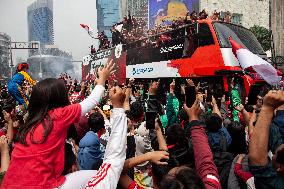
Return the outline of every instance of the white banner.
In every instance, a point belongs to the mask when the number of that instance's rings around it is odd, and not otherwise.
[[[160,62],[146,63],[142,64],[132,65],[128,65],[126,68],[126,77],[129,78],[152,78],[171,77],[180,77],[180,75],[177,68],[169,67],[168,64],[172,63],[169,61],[162,61]]]

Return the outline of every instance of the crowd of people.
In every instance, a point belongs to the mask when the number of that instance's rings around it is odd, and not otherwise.
[[[74,81],[65,73],[58,79],[49,78],[35,83],[28,75],[28,65],[24,63],[18,66],[17,72],[7,85],[1,85],[1,119],[0,142],[1,164],[0,170],[1,188],[14,189],[18,188],[27,189],[49,188],[70,189],[88,188],[107,189],[142,189],[146,188],[163,189],[209,189],[213,188],[244,189],[284,188],[284,92],[264,87],[257,96],[256,104],[250,105],[240,97],[239,86],[235,79],[231,80],[229,93],[225,93],[219,98],[209,93],[206,88],[188,78],[180,87],[174,79],[169,85],[159,81],[143,82],[130,79],[125,85],[119,86],[107,81],[114,68],[114,63],[111,61],[98,70],[96,79],[85,82]],[[161,100],[164,94],[167,100]]]
[[[104,32],[104,31],[100,32],[98,36],[100,43],[98,51],[112,47],[114,47],[119,44],[127,44],[135,42],[140,40],[144,40],[146,44],[150,42],[149,37],[152,36],[180,28],[186,25],[193,24],[198,20],[207,19],[209,18],[216,21],[222,21],[230,23],[232,19],[232,15],[229,11],[225,12],[222,18],[220,12],[214,11],[210,17],[206,11],[207,10],[203,10],[199,13],[195,12],[197,11],[189,12],[184,18],[180,17],[175,20],[171,21],[163,20],[162,24],[157,25],[152,29],[146,30],[146,22],[141,18],[136,18],[129,13],[128,18],[126,15],[123,19],[123,21],[116,24],[111,28],[112,38],[112,43],[108,38]]]

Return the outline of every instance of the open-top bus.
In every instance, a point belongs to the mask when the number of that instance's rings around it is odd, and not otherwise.
[[[114,58],[119,68],[116,76],[119,83],[124,83],[126,78],[133,78],[147,80],[155,78],[160,78],[170,82],[172,78],[194,78],[204,84],[211,83],[211,90],[229,91],[229,87],[230,79],[234,77],[235,81],[239,82],[242,89],[243,96],[247,96],[252,86],[261,85],[265,83],[256,73],[242,70],[237,59],[233,53],[229,39],[230,36],[241,45],[262,58],[267,59],[266,54],[254,35],[250,30],[238,25],[206,19],[189,25],[184,26],[174,30],[159,34],[125,45],[120,45],[114,48],[105,50],[93,55],[91,63],[88,66],[92,68],[105,63],[107,59]]]

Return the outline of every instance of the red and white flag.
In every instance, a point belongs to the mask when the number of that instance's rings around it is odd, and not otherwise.
[[[268,83],[273,86],[278,85],[281,80],[281,76],[278,76],[277,71],[270,63],[264,60],[250,51],[246,49],[239,44],[230,37],[229,39],[232,46],[232,51],[239,61],[241,67],[244,69],[251,67]]]
[[[92,38],[95,38],[93,29],[92,28],[85,24],[80,24],[81,27],[85,29]]]
[[[115,29],[120,32],[122,31],[123,25],[124,24],[120,24],[116,26]]]

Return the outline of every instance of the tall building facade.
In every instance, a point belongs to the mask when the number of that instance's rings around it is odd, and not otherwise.
[[[273,33],[275,50],[275,55],[278,56],[283,56],[284,58],[284,1],[282,0],[271,0],[271,29]]]
[[[29,41],[40,41],[41,45],[41,46],[54,44],[54,39],[53,18],[53,1],[51,0],[37,0],[29,6],[28,6],[27,10],[28,20],[28,37]]]
[[[0,32],[0,79],[9,77],[9,65],[11,53],[10,49],[11,43],[11,37],[9,35]]]
[[[127,0],[126,5],[127,3],[127,13],[129,10],[130,14],[135,16],[135,18],[142,19],[146,22],[146,27],[148,24],[148,0]]]
[[[99,32],[100,32],[104,31],[106,35],[110,38],[111,38],[111,34],[110,30],[112,26],[122,20],[121,16],[120,7],[121,9],[120,2],[124,2],[123,1],[115,0],[96,0],[97,16],[97,28]]]
[[[238,1],[218,0],[200,0],[199,3],[200,10],[201,10],[205,9],[209,14],[210,15],[216,10],[221,13],[221,17],[226,11],[230,11],[232,14],[233,18],[232,22],[238,24],[240,24],[247,28],[253,27],[255,25],[261,26],[266,28],[269,29],[269,0],[248,0]]]
[[[27,61],[30,65],[30,72],[35,79],[42,79],[50,77],[58,77],[59,74],[63,72],[67,72],[70,74],[74,73],[72,59],[72,55],[57,48],[54,44],[54,39],[53,16],[53,0],[36,0],[35,2],[28,6],[27,10],[28,14],[28,37],[29,41],[39,41],[41,45],[39,50],[30,50],[29,55]]]
[[[221,13],[221,18],[225,13],[226,11],[230,11],[232,14],[232,21],[233,23],[242,25],[247,28],[253,27],[255,25],[262,26],[269,29],[269,0],[245,0],[240,3],[240,1],[216,0],[196,0],[193,4],[193,10],[200,11],[204,9],[211,15],[215,10]],[[150,1],[158,1],[156,0],[125,0],[127,7],[127,11],[130,11],[133,16],[143,18],[148,23],[148,9],[152,7],[148,7]],[[279,11],[280,1],[283,7],[284,1],[278,0],[272,0]],[[179,0],[184,2],[186,1],[190,2],[191,0]],[[278,18],[278,22],[282,21]],[[172,1],[168,0],[166,1]],[[283,21],[283,16],[282,19]]]

